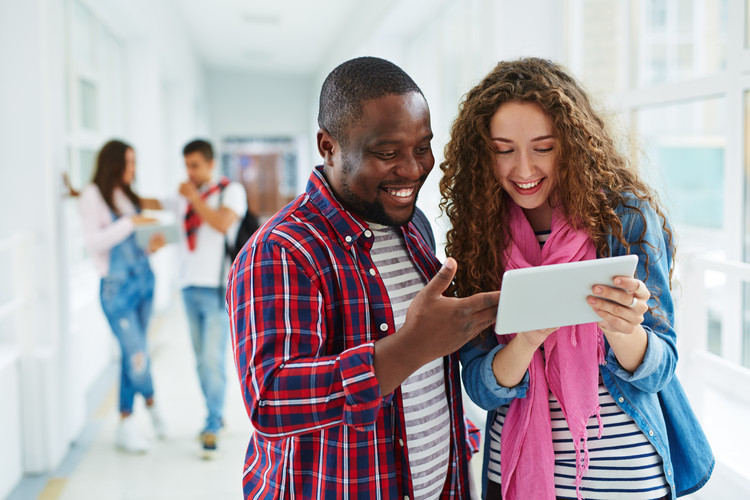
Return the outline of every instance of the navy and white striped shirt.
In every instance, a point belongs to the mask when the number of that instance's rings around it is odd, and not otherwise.
[[[664,474],[662,461],[656,450],[630,416],[620,408],[602,383],[599,387],[599,397],[603,427],[601,439],[597,439],[599,427],[595,418],[591,418],[588,430],[589,467],[583,478],[580,491],[583,497],[588,500],[627,499],[658,499],[670,493]],[[549,400],[555,461],[555,489],[557,498],[576,499],[576,466],[573,439],[557,399],[551,392]],[[490,431],[491,441],[488,478],[494,482],[501,484],[500,460],[501,454],[500,437],[508,406],[497,409],[495,420]]]

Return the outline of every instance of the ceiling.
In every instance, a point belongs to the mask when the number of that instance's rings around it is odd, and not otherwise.
[[[262,73],[309,74],[315,71],[338,43],[348,43],[371,24],[375,15],[382,14],[390,1],[327,0],[280,0],[270,1],[248,0],[171,0],[172,7],[182,20],[206,68],[257,72]]]

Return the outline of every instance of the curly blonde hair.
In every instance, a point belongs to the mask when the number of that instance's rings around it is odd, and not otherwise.
[[[507,196],[494,175],[495,150],[489,132],[491,118],[503,104],[514,101],[536,103],[550,117],[557,142],[557,184],[555,198],[570,224],[590,234],[599,256],[609,256],[611,252],[606,238],[611,234],[630,251],[630,245],[647,245],[644,239],[645,229],[636,242],[625,241],[622,226],[614,208],[623,205],[644,217],[641,211],[627,202],[627,193],[651,205],[660,217],[670,246],[674,252],[672,232],[652,190],[639,178],[629,159],[619,152],[604,121],[594,109],[585,91],[562,67],[550,61],[536,58],[526,58],[499,64],[476,86],[466,95],[451,129],[451,138],[445,149],[445,160],[439,165],[444,174],[440,183],[442,211],[448,215],[452,226],[447,235],[446,254],[457,259],[458,267],[452,290],[457,296],[464,297],[480,292],[498,290],[504,269],[502,260],[507,244],[508,211],[505,202]]]

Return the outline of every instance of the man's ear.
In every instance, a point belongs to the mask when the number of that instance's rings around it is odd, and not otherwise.
[[[319,153],[324,160],[324,164],[328,166],[334,166],[334,154],[340,147],[336,140],[331,135],[327,130],[320,128],[317,134],[317,145]]]

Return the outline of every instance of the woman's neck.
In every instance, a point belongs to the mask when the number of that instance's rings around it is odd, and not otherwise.
[[[552,207],[547,203],[533,209],[522,209],[532,229],[536,232],[551,230],[551,225]]]

